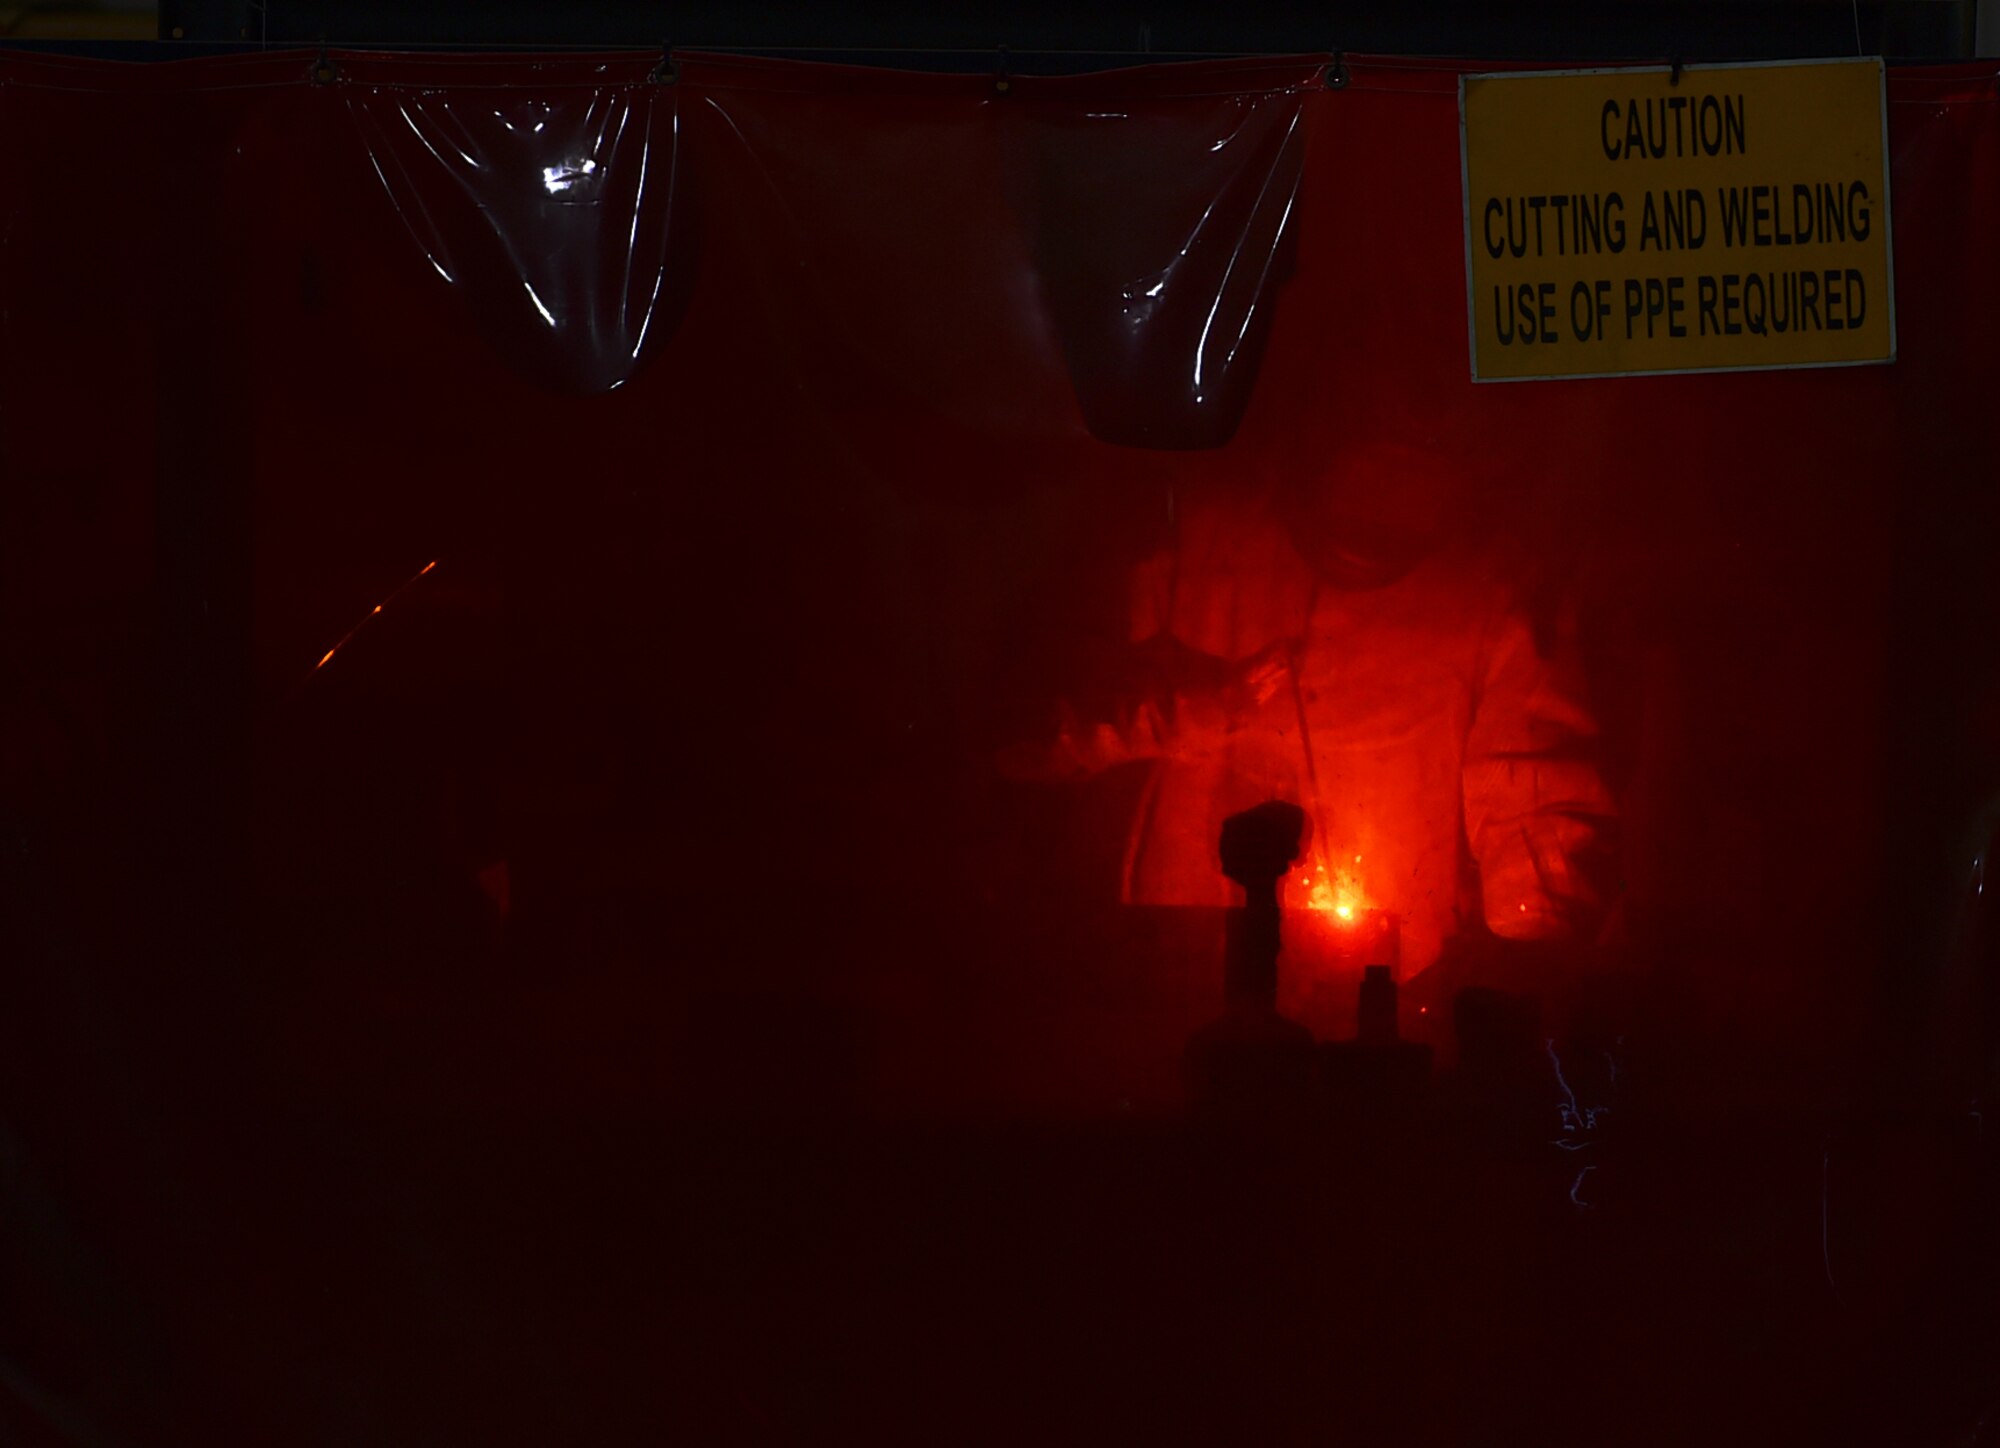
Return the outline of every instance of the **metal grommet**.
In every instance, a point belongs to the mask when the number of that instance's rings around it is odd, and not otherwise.
[[[330,85],[339,79],[339,69],[323,50],[313,65],[309,73],[312,83],[316,85]]]
[[[660,85],[668,85],[676,83],[678,79],[678,69],[673,59],[671,43],[663,46],[661,58],[648,77],[650,83]]]
[[[1344,89],[1349,83],[1351,76],[1344,62],[1343,53],[1335,52],[1332,60],[1325,70],[1323,79],[1325,87],[1330,90]]]

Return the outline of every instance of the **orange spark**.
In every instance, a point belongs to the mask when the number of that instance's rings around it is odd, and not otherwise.
[[[308,673],[307,677],[323,668],[359,631],[368,620],[383,613],[387,603],[394,601],[405,590],[437,567],[439,560],[432,560],[370,609],[368,613],[329,648]],[[303,680],[294,688],[303,687]]]

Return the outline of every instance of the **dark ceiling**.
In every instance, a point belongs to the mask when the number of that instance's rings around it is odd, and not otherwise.
[[[1030,0],[1013,3],[828,5],[806,3],[666,5],[629,0],[496,0],[476,6],[372,0],[162,0],[160,38],[194,44],[504,47],[653,46],[793,53],[935,68],[983,68],[1005,46],[1018,70],[1071,70],[1156,56],[1348,51],[1532,59],[1645,58],[1711,60],[1871,54],[1907,59],[1949,59],[1972,55],[1975,5],[1962,0],[1619,0],[1440,0],[1427,4],[1305,4],[1292,0],[1130,0],[1092,5]]]

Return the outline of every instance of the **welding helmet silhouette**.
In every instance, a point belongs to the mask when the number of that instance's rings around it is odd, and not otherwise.
[[[1340,449],[1323,470],[1289,475],[1279,490],[1279,514],[1294,546],[1325,586],[1352,590],[1379,588],[1400,580],[1440,548],[1456,512],[1462,486],[1457,470],[1435,451],[1403,442],[1377,441]]]

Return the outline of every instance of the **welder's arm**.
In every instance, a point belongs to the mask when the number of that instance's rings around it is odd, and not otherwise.
[[[1581,940],[1594,937],[1604,918],[1615,809],[1597,762],[1597,724],[1588,709],[1574,653],[1559,642],[1548,657],[1540,656],[1525,621],[1508,619],[1489,642],[1464,761],[1463,792],[1467,838],[1479,870],[1486,923],[1495,936],[1518,941]]]
[[[1232,662],[1187,648],[1167,635],[1127,648],[1116,665],[1106,670],[1111,679],[1088,697],[1061,701],[1045,737],[1003,749],[999,763],[1004,776],[1027,780],[1081,780],[1123,763],[1152,759],[1196,760],[1213,756],[1230,737],[1249,725],[1284,681],[1288,656],[1285,645],[1277,645],[1247,660]]]

